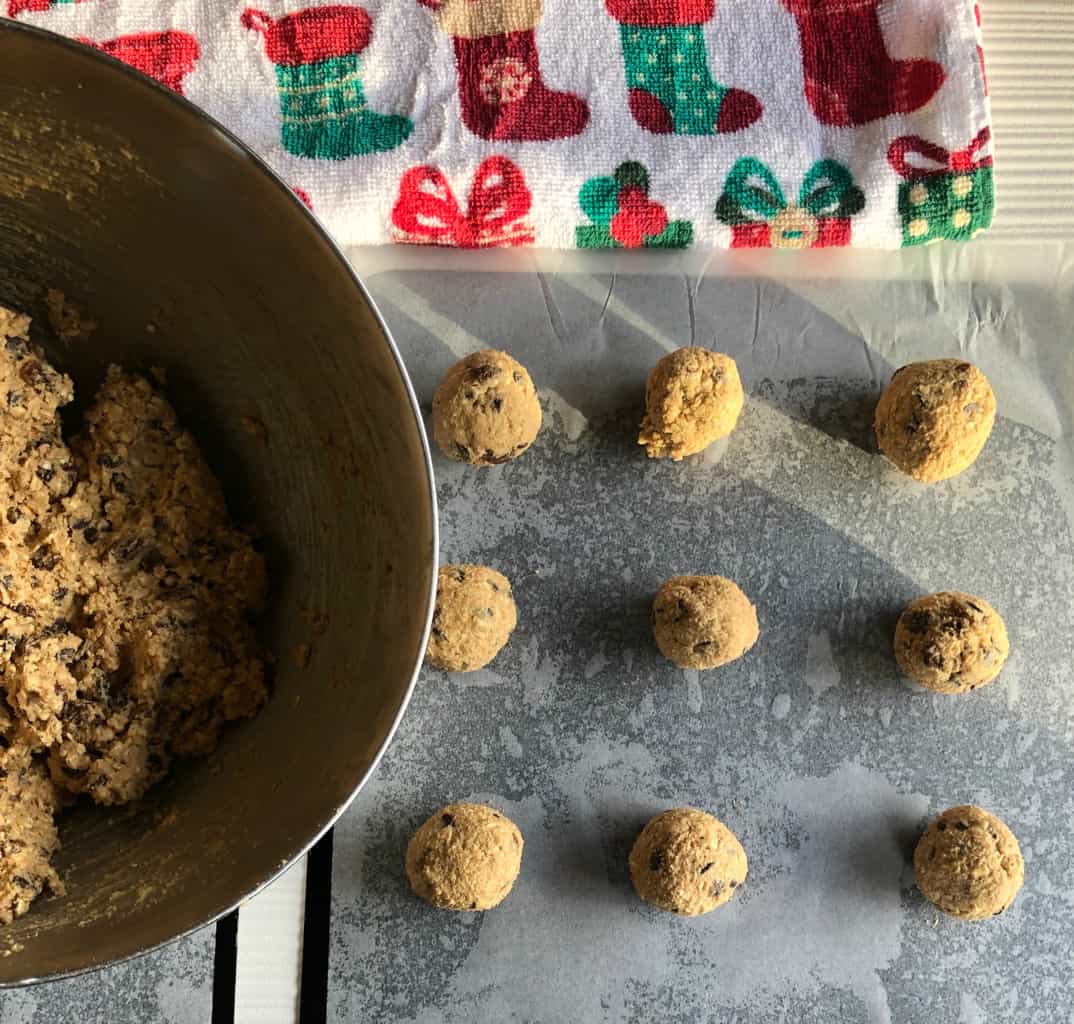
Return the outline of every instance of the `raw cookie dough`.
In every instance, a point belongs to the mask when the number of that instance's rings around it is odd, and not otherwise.
[[[492,466],[517,458],[533,443],[541,426],[542,414],[535,387],[526,369],[507,353],[494,350],[484,350],[469,355],[451,367],[434,393],[433,404],[434,436],[440,448],[449,458],[480,466]]]
[[[983,599],[960,592],[941,592],[916,599],[903,611],[896,626],[894,647],[896,660],[901,671],[913,681],[929,689],[943,693],[964,693],[988,684],[997,677],[1008,656],[1009,644],[1005,625],[1000,615]]]
[[[680,915],[693,916],[710,912],[730,900],[736,888],[744,882],[748,871],[745,851],[735,835],[721,822],[711,814],[692,808],[678,808],[663,812],[649,821],[636,840],[629,856],[630,874],[637,893],[644,900],[660,908]]]
[[[730,434],[736,424],[744,403],[744,393],[735,361],[731,357],[698,347],[683,347],[661,358],[649,373],[646,384],[646,410],[638,440],[652,458],[668,457],[676,461],[701,451],[714,441]]]
[[[662,654],[681,668],[712,669],[739,658],[755,644],[759,635],[759,627],[755,608],[739,587],[731,580],[718,576],[676,576],[666,581],[660,588],[653,602],[651,615],[655,640]]]
[[[63,885],[50,863],[60,844],[54,819],[60,803],[60,794],[41,758],[35,758],[25,736],[18,735],[18,729],[6,708],[0,707],[0,846],[0,924],[7,924],[28,910],[32,901],[46,890],[57,896],[63,894]]]
[[[489,664],[506,643],[517,622],[517,612],[509,581],[500,573],[486,566],[463,564],[441,566],[438,573],[437,595],[426,657],[431,664],[448,671],[461,672],[477,670]]]
[[[462,803],[447,805],[430,817],[412,837],[406,852],[406,872],[414,894],[441,909],[481,911],[495,907],[508,895],[520,871],[523,846],[522,835],[515,824],[493,808],[481,804]]]
[[[84,431],[68,444],[62,437],[58,409],[73,399],[72,382],[49,365],[28,343],[28,319],[0,310],[0,510],[0,695],[14,722],[15,739],[6,756],[24,745],[28,761],[17,773],[25,785],[15,792],[10,771],[0,795],[0,834],[14,835],[26,825],[17,820],[32,802],[42,852],[53,842],[43,821],[50,802],[44,769],[58,788],[109,805],[136,799],[165,774],[172,758],[211,752],[224,722],[256,713],[266,698],[264,666],[251,620],[265,598],[265,566],[247,536],[231,526],[220,490],[190,435],[181,429],[171,406],[148,381],[112,367],[84,416]],[[11,850],[0,842],[0,879],[14,869]],[[29,902],[8,901],[0,892],[0,905],[21,914]],[[34,876],[55,890],[54,877],[39,869]]]
[[[1024,880],[1024,863],[1017,839],[1005,823],[980,807],[967,805],[946,810],[931,822],[917,844],[914,855],[915,881],[924,896],[947,914],[967,920],[980,920],[1000,914],[1012,903]]]
[[[986,376],[971,363],[953,358],[908,364],[897,370],[881,397],[875,412],[875,427],[880,449],[899,469],[922,482],[936,482],[959,474],[973,463],[988,440],[996,416],[996,400]]]

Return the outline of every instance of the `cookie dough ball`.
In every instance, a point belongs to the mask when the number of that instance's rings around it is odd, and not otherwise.
[[[931,822],[917,844],[914,855],[915,881],[925,897],[947,914],[967,920],[980,920],[1000,914],[1012,903],[1024,880],[1024,863],[1017,839],[1006,824],[979,806],[965,805],[946,810]]]
[[[522,835],[515,824],[493,808],[481,804],[461,803],[447,805],[428,819],[412,837],[406,852],[406,872],[413,892],[437,908],[455,910],[483,911],[497,906],[509,893],[520,871],[523,846]]]
[[[659,589],[652,605],[652,621],[655,640],[662,654],[681,668],[713,669],[739,658],[755,644],[759,635],[759,626],[755,608],[739,587],[731,580],[718,576],[676,576],[666,581]]]
[[[1004,621],[996,610],[983,599],[960,592],[942,592],[917,599],[904,610],[897,623],[895,635],[895,657],[901,671],[919,685],[943,693],[964,693],[988,684],[997,677],[1008,656],[1009,644]]]
[[[646,385],[646,412],[638,439],[652,458],[670,458],[676,461],[701,451],[713,442],[730,434],[736,424],[744,403],[744,393],[735,361],[731,357],[698,347],[683,347],[661,358],[649,373]]]
[[[747,876],[747,860],[745,851],[735,835],[721,822],[711,814],[692,808],[678,808],[663,812],[649,821],[636,840],[629,856],[630,874],[637,893],[644,900],[664,910],[686,916],[696,916],[713,910],[728,901]]]
[[[990,435],[996,415],[996,400],[987,378],[971,363],[953,358],[909,364],[897,370],[881,397],[875,412],[875,427],[880,449],[899,469],[921,482],[936,482],[956,475],[969,467],[979,455]]]
[[[488,665],[504,646],[517,623],[517,612],[510,584],[505,576],[493,569],[478,564],[444,565],[439,569],[436,600],[426,658],[432,664],[447,671],[462,672],[477,670]]]
[[[508,354],[494,350],[484,350],[469,355],[452,366],[436,390],[433,401],[434,436],[439,447],[449,458],[480,466],[497,465],[518,457],[533,443],[541,426],[542,414],[535,387],[526,369]]]

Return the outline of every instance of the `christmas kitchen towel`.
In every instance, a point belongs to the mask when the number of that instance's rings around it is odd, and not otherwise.
[[[994,201],[988,101],[977,5],[970,0],[374,0],[327,4],[307,0],[0,0],[9,16],[69,35],[132,65],[200,105],[267,159],[343,244],[406,243],[477,247],[534,245],[553,248],[896,247],[970,238],[991,224]]]

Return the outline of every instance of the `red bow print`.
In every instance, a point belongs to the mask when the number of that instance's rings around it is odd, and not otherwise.
[[[415,244],[431,244],[471,248],[526,245],[534,241],[533,229],[524,219],[531,209],[532,198],[521,170],[508,158],[496,156],[485,160],[477,169],[470,193],[468,207],[465,214],[461,209],[446,178],[437,167],[419,166],[406,171],[400,183],[399,194],[391,215],[392,223],[400,234],[399,241]]]
[[[966,149],[953,152],[923,139],[919,136],[902,136],[893,140],[888,151],[888,162],[900,176],[909,181],[944,172],[966,173],[981,168],[994,166],[992,156],[978,156],[979,151],[991,140],[990,128],[985,126]],[[909,163],[908,156],[915,156],[930,162],[934,166],[923,166]]]

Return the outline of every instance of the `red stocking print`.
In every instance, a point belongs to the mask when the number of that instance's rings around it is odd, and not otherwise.
[[[576,94],[549,89],[543,80],[534,30],[542,14],[541,0],[418,0],[435,11],[440,28],[453,38],[462,117],[469,130],[479,137],[499,141],[548,141],[571,137],[583,131],[589,120],[589,106]]]
[[[45,12],[57,6],[66,6],[73,3],[83,2],[80,0],[8,0],[7,7],[7,16],[13,18],[24,12],[35,13]]]
[[[178,93],[183,94],[183,80],[194,68],[200,55],[199,46],[194,36],[178,30],[169,30],[128,35],[101,42],[83,38],[78,41],[98,49],[133,67],[137,70],[155,79]]]
[[[928,59],[896,60],[888,54],[877,9],[887,0],[781,0],[797,21],[801,45],[806,94],[819,122],[840,127],[858,125],[896,114],[905,114],[918,110],[931,100],[946,79],[941,64]]]

